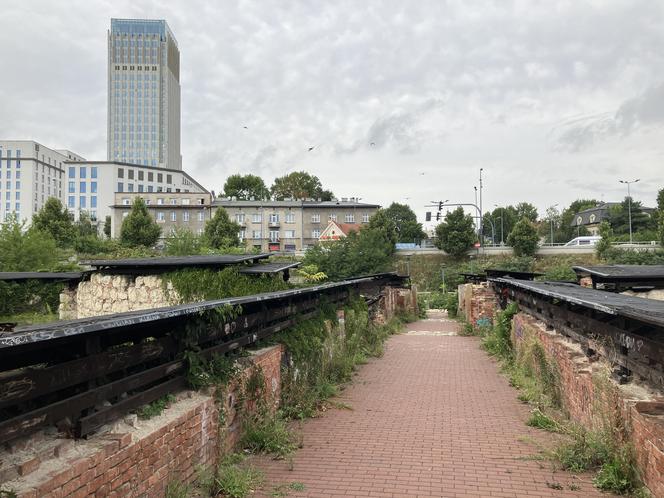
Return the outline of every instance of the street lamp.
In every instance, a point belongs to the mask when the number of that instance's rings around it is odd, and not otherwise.
[[[632,181],[619,180],[619,182],[623,184],[627,184],[628,198],[628,211],[629,227],[630,245],[632,242],[632,230],[631,207],[631,203],[630,184],[639,182],[640,180],[641,179],[636,179]]]
[[[551,221],[551,232],[550,243],[553,247],[554,242],[553,227],[553,214],[551,211],[550,223]],[[554,204],[556,205],[551,206],[551,210],[552,210],[558,206],[558,204]]]

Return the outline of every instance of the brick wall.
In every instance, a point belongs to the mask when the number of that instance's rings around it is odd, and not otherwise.
[[[458,290],[458,298],[459,308],[458,313],[465,317],[466,321],[474,326],[489,325],[493,323],[498,303],[495,292],[490,288],[486,282],[476,285],[468,283],[459,285]]]
[[[380,322],[385,322],[394,317],[397,311],[417,313],[417,290],[415,285],[412,285],[411,288],[405,288],[385,287],[380,304],[380,313],[375,319]]]
[[[220,451],[231,447],[238,441],[240,424],[237,409],[239,380],[224,393],[203,394],[188,391],[178,395],[178,400],[157,417],[130,425],[124,422],[116,423],[112,432],[79,441],[65,440],[47,455],[33,447],[10,454],[0,455],[0,460],[10,459],[16,462],[16,477],[4,484],[6,488],[17,490],[19,498],[101,497],[134,498],[163,498],[166,485],[172,479],[191,482],[196,476],[195,470],[198,465],[208,466],[215,464]],[[265,392],[272,396],[275,407],[279,399],[282,346],[275,346],[254,352],[240,377],[247,379],[255,365],[261,368],[265,379]]]
[[[517,352],[522,351],[528,341],[537,340],[542,344],[548,360],[555,366],[560,380],[562,406],[572,419],[590,429],[598,429],[608,422],[615,428],[624,428],[622,436],[635,447],[637,461],[644,481],[655,497],[664,497],[664,397],[645,386],[634,383],[619,385],[607,377],[608,365],[601,361],[591,362],[583,352],[578,344],[551,330],[532,316],[519,312],[514,318],[512,336]]]

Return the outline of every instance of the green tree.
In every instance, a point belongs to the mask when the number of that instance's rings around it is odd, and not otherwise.
[[[123,221],[121,228],[120,239],[122,243],[132,247],[139,246],[152,247],[158,240],[161,233],[161,229],[157,223],[151,217],[144,201],[141,197],[137,197],[134,201],[130,212]]]
[[[270,192],[266,186],[262,178],[258,176],[250,174],[245,175],[235,174],[228,177],[223,187],[223,193],[224,197],[235,197],[239,200],[248,200],[252,198],[260,200],[268,199],[270,196]]]
[[[629,222],[631,209],[631,222],[632,232],[638,232],[650,228],[651,222],[650,216],[642,210],[641,202],[626,197],[619,205],[612,206],[609,212],[609,222],[613,230],[616,235],[628,234],[630,225]]]
[[[181,227],[177,227],[171,231],[171,232],[165,241],[165,246],[164,253],[170,256],[181,256],[199,254],[201,251],[202,246],[200,238],[193,233],[189,229]]]
[[[525,217],[516,224],[510,233],[507,240],[508,245],[512,247],[515,256],[533,256],[537,249],[539,237],[538,238],[537,230],[532,221]]]
[[[465,255],[477,239],[474,229],[472,217],[464,212],[461,206],[447,213],[443,222],[437,226],[435,230],[436,236],[436,246],[452,256],[457,258]]]
[[[57,257],[56,242],[49,233],[39,231],[34,225],[29,229],[25,231],[25,224],[18,221],[15,215],[11,215],[4,224],[0,224],[0,271],[34,271],[51,269],[56,265]]]
[[[420,243],[422,239],[426,236],[422,228],[422,224],[417,222],[417,216],[410,207],[404,204],[393,202],[385,211],[385,215],[394,222],[398,236],[397,242],[411,242]]]
[[[380,232],[383,238],[391,247],[390,255],[396,250],[394,246],[398,240],[398,234],[396,224],[392,218],[387,215],[386,210],[381,208],[376,211],[371,217],[367,228],[371,230]]]
[[[579,236],[588,235],[588,230],[583,226],[578,227],[571,225],[576,215],[581,211],[595,207],[601,204],[600,202],[595,199],[577,199],[570,204],[567,208],[563,209],[560,218],[560,227],[559,232],[554,233],[555,241],[567,242],[575,237]]]
[[[600,259],[605,259],[607,252],[612,247],[612,243],[614,239],[614,233],[609,222],[607,221],[602,221],[599,227],[599,233],[601,237],[600,241],[596,245],[595,249],[596,253]]]
[[[104,227],[103,230],[106,237],[110,239],[111,235],[111,216],[107,215],[105,219]]]
[[[526,218],[533,223],[537,221],[538,217],[538,213],[536,207],[529,203],[525,202],[521,202],[514,207],[516,214],[517,219],[520,220],[525,217]]]
[[[71,246],[77,234],[77,230],[73,222],[73,216],[62,204],[59,199],[51,196],[37,214],[33,215],[32,224],[37,230],[50,234],[60,247],[66,247]]]
[[[276,178],[271,188],[271,192],[273,197],[278,200],[282,200],[285,198],[302,199],[309,198],[319,198],[325,201],[331,200],[333,196],[332,192],[323,189],[319,178],[303,171],[293,172],[284,176]]]
[[[77,233],[77,237],[88,237],[90,236],[97,237],[98,234],[96,225],[92,223],[91,219],[89,215],[86,211],[81,211],[79,215],[79,220],[75,224],[76,229]]]
[[[242,229],[238,223],[231,221],[225,209],[219,207],[212,218],[208,220],[205,226],[204,233],[207,244],[212,248],[216,249],[229,247],[233,247],[239,245],[239,231]]]

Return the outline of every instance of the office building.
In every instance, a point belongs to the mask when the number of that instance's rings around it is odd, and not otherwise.
[[[180,55],[176,39],[165,20],[112,19],[108,39],[108,142],[107,160],[177,170],[183,169],[180,149],[180,91],[179,72]]]

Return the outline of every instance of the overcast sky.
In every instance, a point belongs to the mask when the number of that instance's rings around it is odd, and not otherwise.
[[[316,174],[338,197],[355,196],[385,205],[393,201],[406,202],[423,218],[426,202],[436,199],[473,203],[479,168],[484,168],[484,207],[527,200],[543,211],[557,202],[562,206],[579,197],[618,200],[626,194],[618,180],[641,178],[632,195],[650,206],[664,181],[664,2],[651,0],[601,1],[442,1],[272,0],[240,1],[24,1],[3,3],[0,34],[0,139],[35,139],[47,146],[69,148],[89,159],[106,160],[107,36],[111,18],[166,18],[177,39],[181,54],[183,168],[209,188],[219,192],[228,174],[255,173],[267,180],[300,169]]]

